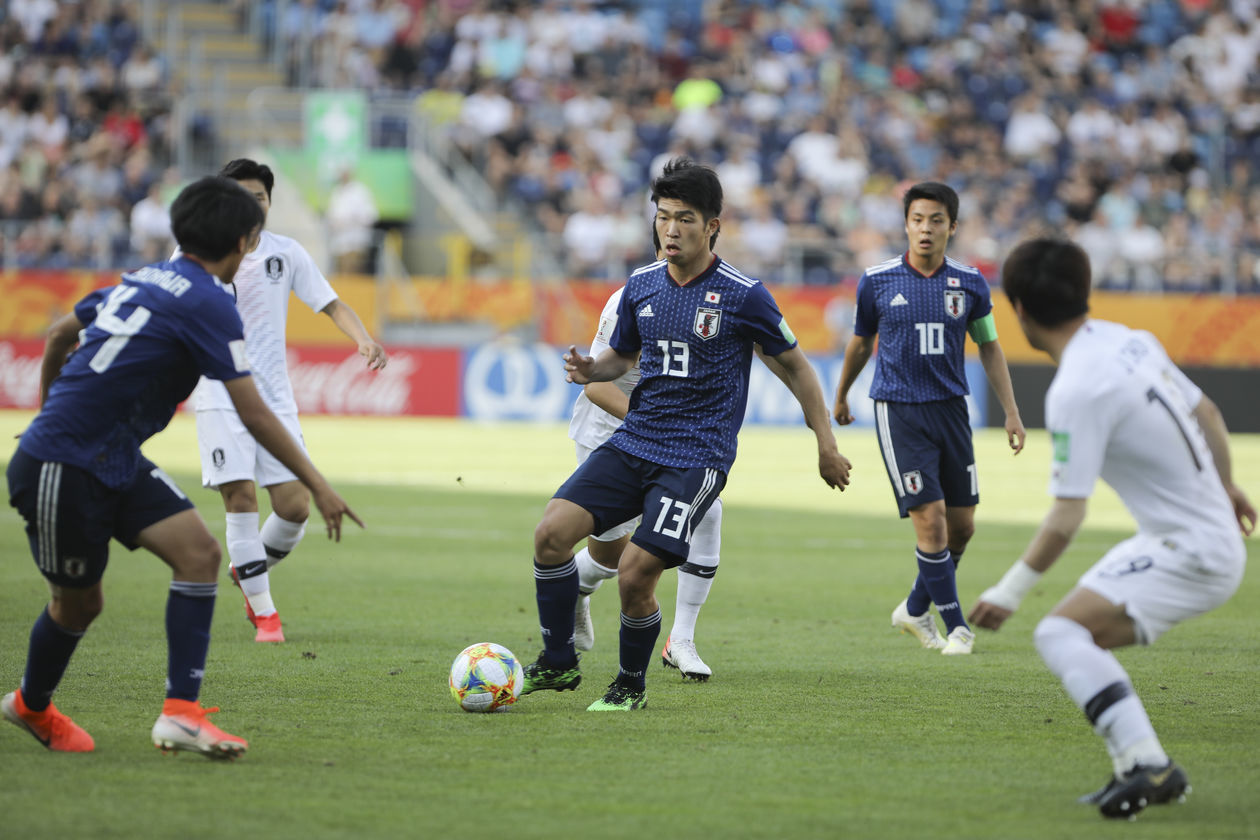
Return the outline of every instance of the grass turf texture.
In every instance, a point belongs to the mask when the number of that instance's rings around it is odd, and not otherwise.
[[[529,661],[540,647],[529,565],[532,530],[549,495],[571,469],[572,453],[562,427],[311,418],[303,422],[314,458],[369,526],[333,546],[314,527],[298,551],[272,573],[288,644],[255,645],[237,591],[223,578],[202,700],[223,707],[215,722],[251,741],[249,754],[231,765],[157,753],[147,735],[160,707],[165,661],[163,614],[169,572],[152,556],[115,547],[106,580],[106,609],[80,646],[55,700],[96,738],[97,752],[84,756],[48,754],[17,728],[0,722],[0,835],[8,837],[432,837],[477,835],[564,836],[1097,838],[1260,837],[1257,671],[1253,621],[1260,585],[1253,573],[1227,606],[1173,630],[1153,648],[1119,651],[1169,752],[1186,767],[1195,789],[1187,804],[1149,809],[1136,826],[1107,822],[1072,799],[1102,782],[1110,772],[1105,750],[1034,653],[1031,628],[1098,555],[1129,531],[1115,498],[1100,490],[1085,531],[1001,633],[980,633],[973,657],[942,658],[888,628],[888,615],[914,576],[910,525],[898,521],[871,430],[840,431],[841,449],[855,461],[854,485],[843,495],[827,490],[814,473],[812,438],[805,430],[746,430],[726,494],[722,566],[698,627],[698,648],[716,674],[708,684],[685,684],[653,658],[646,711],[627,715],[586,714],[616,669],[617,598],[611,586],[594,596],[597,647],[583,659],[584,683],[577,692],[533,694],[499,715],[461,712],[445,686],[450,661],[469,642],[497,641]],[[977,437],[982,501],[976,536],[961,568],[960,595],[967,605],[1017,557],[1044,509],[1049,442],[1036,432],[1025,454],[1011,459],[998,432]],[[0,690],[11,690],[20,681],[29,627],[47,597],[14,511],[0,510]],[[217,495],[198,489],[192,421],[182,417],[145,449],[190,492],[215,533],[223,534]],[[1259,497],[1260,437],[1235,440],[1236,472]],[[667,633],[673,610],[673,573],[666,573],[660,593]],[[28,415],[0,412],[0,436],[22,429]]]

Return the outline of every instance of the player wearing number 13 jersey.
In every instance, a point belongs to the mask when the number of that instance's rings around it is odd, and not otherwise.
[[[574,643],[574,611],[580,587],[573,547],[586,536],[642,515],[619,564],[621,604],[620,671],[603,698],[590,706],[591,711],[634,710],[645,704],[645,677],[662,621],[654,590],[662,571],[687,562],[693,531],[720,492],[735,456],[736,435],[742,422],[754,342],[782,364],[787,381],[818,441],[820,474],[829,485],[845,487],[850,463],[837,451],[820,383],[765,286],[733,269],[712,253],[721,225],[722,190],[714,171],[683,158],[672,160],[652,186],[656,233],[665,259],[634,272],[627,281],[608,348],[597,357],[579,355],[575,346],[563,357],[571,380],[580,384],[618,379],[638,361],[641,373],[622,426],[578,467],[549,503],[535,534],[534,576],[544,650],[526,670],[524,692],[573,689],[581,680]]]
[[[859,281],[854,332],[845,353],[834,413],[840,425],[854,422],[848,406],[848,392],[871,355],[878,334],[879,348],[870,397],[875,400],[878,442],[902,517],[910,517],[915,531],[918,574],[909,596],[892,612],[892,627],[914,634],[925,647],[950,655],[971,653],[974,636],[964,620],[958,599],[955,570],[974,529],[974,510],[979,498],[966,396],[964,346],[968,334],[977,343],[984,371],[1006,413],[1005,428],[1011,448],[1018,454],[1026,438],[991,313],[990,291],[981,273],[947,257],[944,251],[957,226],[958,196],[952,188],[932,181],[912,186],[903,197],[909,249],[905,255],[867,269]],[[949,639],[941,635],[928,608],[934,603],[946,626]]]

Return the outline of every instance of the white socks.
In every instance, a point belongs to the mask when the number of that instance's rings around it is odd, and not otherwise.
[[[272,512],[262,526],[260,537],[266,553],[267,564],[269,569],[278,563],[296,547],[305,534],[305,522],[293,522],[282,518]]]
[[[1112,653],[1096,645],[1088,628],[1062,616],[1048,616],[1040,621],[1033,635],[1036,647],[1049,668],[1060,680],[1072,700],[1090,717],[1096,733],[1105,740],[1117,775],[1127,773],[1136,764],[1162,768],[1169,760],[1160,744],[1141,701],[1133,690],[1128,675]]]
[[[587,596],[594,592],[606,580],[614,577],[618,574],[616,569],[610,569],[596,562],[591,556],[588,547],[584,547],[574,555],[579,575],[579,590],[580,596]]]
[[[274,614],[276,610],[269,592],[269,577],[265,567],[266,553],[259,533],[258,512],[248,513],[226,513],[226,541],[231,565],[237,570],[241,589],[255,615],[264,616]],[[242,576],[241,571],[256,563],[264,563],[261,573]]]

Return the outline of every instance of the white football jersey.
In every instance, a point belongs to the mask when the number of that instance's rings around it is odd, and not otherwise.
[[[286,327],[289,296],[291,292],[314,311],[319,312],[337,299],[337,295],[305,249],[293,239],[264,230],[257,248],[244,257],[234,279],[237,299],[236,305],[244,325],[246,352],[255,383],[266,405],[276,414],[296,414],[297,408],[287,370],[286,349]],[[196,410],[224,409],[235,410],[225,387],[220,381],[202,378],[193,396]]]
[[[1154,335],[1109,322],[1089,319],[1069,341],[1046,397],[1046,425],[1052,436],[1053,460],[1050,493],[1059,498],[1089,498],[1099,476],[1116,491],[1143,533],[1156,536],[1182,535],[1194,543],[1243,548],[1232,506],[1222,485],[1203,432],[1192,413],[1203,393],[1173,364]]]
[[[622,420],[598,407],[582,392],[575,402],[569,429],[569,437],[575,442],[594,450],[604,443],[621,424]],[[613,293],[601,312],[599,327],[592,342],[589,355],[597,357],[609,347],[609,342],[617,322],[617,313],[624,286]],[[613,382],[628,396],[640,379],[640,368],[636,365]]]

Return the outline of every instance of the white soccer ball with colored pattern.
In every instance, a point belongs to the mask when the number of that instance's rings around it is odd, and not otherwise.
[[[463,709],[472,712],[489,712],[501,710],[515,702],[520,695],[524,680],[522,665],[515,655],[505,647],[494,643],[484,642],[468,646],[457,656],[451,667],[449,681],[450,692]]]

